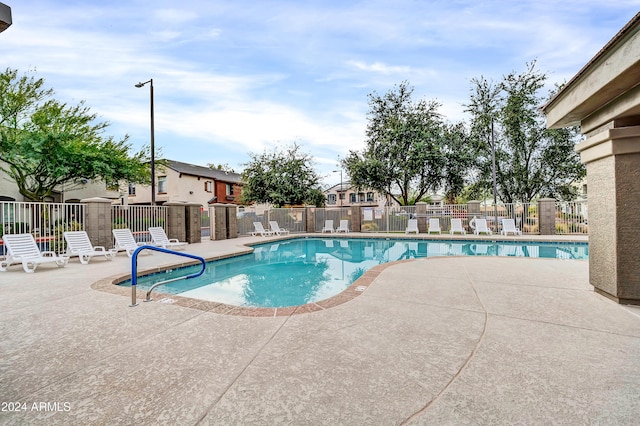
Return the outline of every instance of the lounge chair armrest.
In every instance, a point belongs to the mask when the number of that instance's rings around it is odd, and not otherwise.
[[[43,257],[55,257],[57,256],[55,252],[53,251],[42,251],[41,253]]]
[[[179,240],[175,238],[173,238],[168,240],[170,241],[168,242],[173,243],[179,243]]]

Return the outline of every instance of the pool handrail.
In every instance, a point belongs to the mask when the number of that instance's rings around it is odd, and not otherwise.
[[[176,255],[193,259],[200,261],[202,267],[199,272],[189,275],[159,282],[155,284],[148,290],[145,301],[150,301],[150,295],[152,290],[156,287],[180,279],[188,279],[195,278],[203,274],[206,268],[205,259],[199,256],[155,246],[149,245],[144,245],[137,248],[133,253],[131,257],[132,261],[132,273],[131,277],[132,297],[132,302],[130,307],[134,307],[137,306],[136,294],[137,276],[137,258],[139,253],[144,250],[151,250]]]

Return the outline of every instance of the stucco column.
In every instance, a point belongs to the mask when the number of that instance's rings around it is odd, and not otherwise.
[[[180,241],[186,241],[186,216],[185,203],[181,202],[168,202],[163,205],[168,208],[167,215],[167,219],[166,230],[168,238],[172,239],[174,238]]]
[[[640,125],[608,129],[589,137],[581,143],[576,148],[587,168],[589,219],[589,248],[590,282],[598,293],[602,294],[620,303],[640,305],[640,129]]]
[[[113,247],[112,224],[112,215],[111,200],[103,198],[96,197],[80,200],[85,204],[84,221],[84,229],[87,233],[91,241],[94,246],[102,246],[108,249]]]
[[[427,203],[423,202],[416,202],[416,215],[419,233],[423,233],[427,232]]]
[[[543,198],[538,200],[538,227],[540,235],[556,235],[555,221],[556,223],[556,210],[555,206],[556,200],[551,198]]]

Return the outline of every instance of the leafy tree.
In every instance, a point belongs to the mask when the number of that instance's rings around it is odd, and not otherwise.
[[[129,156],[130,147],[127,143],[128,136],[118,141],[103,134],[109,123],[96,121],[97,117],[82,101],[74,107],[52,99],[53,89],[44,89],[44,80],[24,75],[19,77],[17,70],[8,69],[0,75],[0,161],[0,169],[15,181],[21,194],[29,200],[42,201],[51,195],[63,184],[70,189],[84,180],[96,181],[100,180],[112,185],[121,181],[137,183],[150,183],[150,171],[145,163],[147,156],[142,152]]]
[[[278,207],[286,205],[293,205],[312,204],[316,206],[323,206],[325,198],[319,184],[320,180],[319,176],[312,166],[312,160],[311,156],[301,151],[299,145],[295,143],[280,149],[276,148],[271,151],[265,151],[261,154],[249,153],[251,160],[247,163],[242,175],[244,183],[242,194],[242,201],[246,203],[253,202],[273,204]]]
[[[444,141],[443,148],[446,161],[443,173],[443,186],[446,202],[454,205],[463,194],[469,179],[469,172],[475,164],[476,157],[471,145],[469,134],[463,123],[457,123],[455,124],[447,124],[444,129]]]
[[[389,196],[402,205],[407,205],[421,199],[428,192],[437,190],[442,181],[442,174],[445,167],[445,159],[443,149],[443,123],[437,111],[440,105],[435,101],[420,100],[415,103],[411,97],[414,89],[405,81],[382,96],[374,92],[369,95],[369,106],[366,148],[361,152],[350,151],[349,155],[342,162],[355,186],[371,188]]]
[[[539,110],[545,99],[539,94],[547,77],[538,71],[534,62],[529,64],[524,72],[519,74],[514,72],[504,77],[500,83],[494,84],[483,77],[472,80],[473,87],[470,102],[466,107],[471,114],[471,138],[477,159],[477,179],[474,187],[477,192],[490,190],[492,186],[491,128],[493,122],[494,130],[497,194],[502,202],[529,201],[539,196],[564,199],[572,197],[571,183],[583,178],[586,172],[574,148],[579,136],[578,128],[546,129],[544,116]]]

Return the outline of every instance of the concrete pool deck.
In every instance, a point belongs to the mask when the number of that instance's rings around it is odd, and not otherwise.
[[[594,292],[588,281],[588,261],[477,257],[443,257],[400,262],[383,267],[358,297],[328,309],[290,316],[255,317],[230,315],[159,302],[143,303],[131,309],[129,297],[95,290],[90,286],[101,278],[130,273],[131,260],[121,253],[112,263],[95,257],[88,266],[73,258],[65,269],[42,264],[34,274],[26,274],[18,264],[0,275],[0,404],[0,424],[224,424],[343,424],[347,425],[438,424],[637,424],[640,413],[640,307],[621,306]],[[187,252],[209,257],[247,250],[240,245],[267,239],[252,237],[190,245]],[[159,253],[138,258],[140,271],[176,261],[171,255]],[[538,239],[528,236],[508,239]]]

